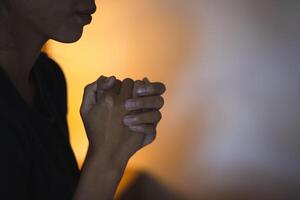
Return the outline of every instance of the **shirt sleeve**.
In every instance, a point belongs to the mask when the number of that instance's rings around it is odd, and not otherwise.
[[[29,183],[29,161],[28,152],[26,148],[25,142],[14,127],[13,125],[0,118],[0,133],[1,137],[0,142],[0,153],[1,157],[0,170],[1,174],[0,183],[0,199],[11,199],[18,200],[20,199],[25,200],[29,199],[30,184]]]

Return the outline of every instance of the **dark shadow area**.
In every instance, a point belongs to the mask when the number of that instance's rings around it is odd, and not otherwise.
[[[148,173],[144,172],[138,172],[138,174],[135,179],[127,188],[123,193],[118,199],[119,200],[183,200],[186,198],[184,198],[179,194],[171,190],[163,184],[152,175]]]

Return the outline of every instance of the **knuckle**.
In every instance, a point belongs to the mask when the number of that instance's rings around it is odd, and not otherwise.
[[[166,88],[165,84],[161,83],[161,90],[163,94],[166,90]]]
[[[134,83],[134,80],[130,78],[125,78],[123,81],[123,82]]]
[[[89,84],[85,86],[84,89],[85,92],[89,91],[89,89],[90,89],[92,84]]]
[[[116,85],[120,85],[122,83],[121,80],[117,79],[116,79],[115,83]]]
[[[97,80],[97,82],[101,82],[99,81],[106,79],[107,77],[103,75],[101,75]]]
[[[105,85],[105,81],[107,78],[103,76],[102,75],[99,79],[98,78],[96,82],[97,86],[97,89],[104,89]]]
[[[161,112],[157,111],[156,110],[155,116],[156,114],[156,118],[159,122],[161,120],[162,116]]]
[[[158,82],[158,83],[162,89],[165,89],[166,87],[164,83],[160,82]]]
[[[89,83],[91,84],[87,84],[84,88],[84,94],[86,94],[90,92],[93,88],[94,83]]]
[[[164,98],[162,96],[158,96],[160,97],[157,97],[157,101],[156,99],[158,107],[161,108],[163,107],[164,103]]]

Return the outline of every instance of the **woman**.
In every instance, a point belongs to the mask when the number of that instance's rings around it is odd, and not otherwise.
[[[0,0],[0,77],[2,93],[1,99],[0,128],[1,140],[0,149],[2,162],[0,168],[2,174],[0,192],[1,199],[74,199],[78,200],[101,199],[112,199],[119,182],[129,159],[139,149],[153,141],[156,131],[156,127],[161,118],[159,110],[164,104],[162,96],[166,87],[161,83],[151,83],[146,79],[142,81],[134,81],[128,78],[121,82],[114,77],[109,78],[102,76],[94,82],[86,85],[80,112],[89,141],[88,153],[83,168],[79,171],[68,137],[66,94],[66,85],[64,75],[59,66],[40,50],[47,40],[51,39],[66,43],[76,42],[82,35],[83,27],[91,22],[91,16],[96,10],[95,2],[91,0],[67,0],[54,2],[51,0]]]

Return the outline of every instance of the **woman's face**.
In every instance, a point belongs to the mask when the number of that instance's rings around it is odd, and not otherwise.
[[[81,36],[83,31],[83,27],[91,22],[91,16],[96,10],[95,0],[63,0],[59,1],[51,0],[4,0],[4,4],[8,18],[15,27],[22,28],[22,30],[29,30],[39,34],[48,39],[51,39],[62,42],[69,43],[77,41]]]

